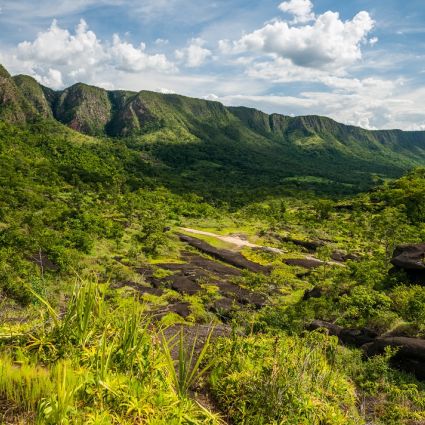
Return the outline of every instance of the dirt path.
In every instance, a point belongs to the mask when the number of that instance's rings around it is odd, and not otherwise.
[[[239,236],[235,235],[225,236],[205,231],[189,228],[184,228],[180,228],[180,229],[189,233],[213,237],[220,240],[234,245],[240,248],[246,247],[253,248],[261,249],[281,254],[285,253],[285,251],[277,248],[264,246],[252,243],[245,239]],[[308,255],[304,258],[309,261],[316,262],[317,265],[323,264],[325,262],[310,255]],[[329,265],[334,265],[342,267],[345,267],[345,265],[339,262],[331,260],[325,263]]]
[[[267,250],[273,252],[280,253],[284,253],[284,251],[280,249],[272,247],[268,247],[254,244],[243,238],[235,235],[231,236],[224,236],[209,232],[188,228],[179,228],[182,230],[191,233],[196,234],[213,237],[222,241],[235,245],[239,248],[245,247],[256,248]]]

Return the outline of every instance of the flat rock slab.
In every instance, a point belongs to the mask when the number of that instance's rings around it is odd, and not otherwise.
[[[227,297],[232,298],[236,300],[241,304],[245,305],[250,304],[254,305],[257,308],[262,308],[266,303],[266,298],[261,294],[253,292],[234,284],[226,282],[218,282],[214,284],[217,285],[221,294]]]
[[[171,288],[180,293],[185,294],[192,295],[196,294],[201,291],[202,291],[202,288],[198,283],[191,280],[184,276],[173,276],[169,278],[166,279],[171,280]]]
[[[257,263],[252,262],[239,253],[224,249],[219,249],[199,239],[189,236],[182,234],[178,234],[179,239],[202,252],[207,254],[219,260],[238,268],[248,270],[252,272],[261,273],[265,274],[270,272],[270,268],[261,265]]]
[[[242,276],[242,271],[234,267],[231,267],[221,263],[205,258],[201,256],[192,254],[193,253],[184,252],[182,255],[182,259],[186,260],[192,265],[196,266],[209,271],[220,276],[224,276],[228,277],[235,276]]]
[[[191,314],[190,308],[190,304],[186,302],[176,302],[178,303],[170,304],[163,309],[153,311],[153,317],[158,320],[159,320],[169,313],[174,313],[180,316],[185,319]]]
[[[183,331],[184,347],[190,352],[194,347],[194,351],[197,355],[200,353],[210,333],[211,333],[211,342],[215,339],[222,337],[228,337],[232,335],[232,327],[225,325],[217,325],[213,326],[209,325],[202,325],[199,324],[195,325],[173,325],[163,330],[164,337],[168,340],[178,341],[179,338],[175,336]],[[179,344],[174,344],[172,347],[171,354],[173,359],[177,360],[179,356]]]
[[[323,261],[316,259],[285,259],[284,258],[283,263],[288,265],[291,266],[295,266],[304,268],[309,269],[313,269],[318,267],[324,264]]]
[[[149,294],[153,295],[160,296],[163,294],[163,290],[158,288],[152,287],[147,287],[131,281],[124,281],[126,282],[121,282],[114,285],[113,286],[114,289],[117,289],[125,287],[130,287],[134,289],[141,294]]]
[[[318,240],[313,241],[301,240],[297,239],[287,236],[282,236],[278,234],[274,233],[271,233],[270,236],[282,242],[287,243],[291,243],[297,246],[299,246],[306,249],[306,250],[310,252],[314,252],[319,248],[325,245],[326,244],[322,241]]]

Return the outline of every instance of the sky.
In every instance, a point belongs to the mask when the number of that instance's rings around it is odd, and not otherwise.
[[[13,74],[29,74],[46,86],[60,90],[79,81],[108,89],[149,90],[179,94],[219,101],[227,105],[244,105],[268,112],[289,115],[319,114],[331,117],[341,122],[371,129],[396,128],[408,130],[425,130],[425,0],[270,0],[55,0],[0,0],[0,62]]]

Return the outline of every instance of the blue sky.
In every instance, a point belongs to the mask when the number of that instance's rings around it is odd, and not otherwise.
[[[220,0],[212,1],[196,0],[63,0],[59,2],[50,0],[0,0],[0,60],[13,74],[24,73],[32,75],[45,85],[58,89],[81,81],[111,89],[152,90],[177,93],[220,101],[228,105],[247,105],[266,111],[293,115],[314,114],[327,115],[341,122],[373,128],[425,129],[425,0],[290,0],[284,1]]]

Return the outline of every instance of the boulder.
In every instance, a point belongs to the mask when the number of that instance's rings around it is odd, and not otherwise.
[[[340,334],[343,329],[342,327],[325,321],[319,320],[314,320],[314,321],[310,323],[307,327],[307,329],[313,331],[313,330],[322,329],[326,329],[330,335],[339,337]]]
[[[373,331],[369,329],[365,328],[357,329],[346,329],[340,326],[325,321],[319,320],[313,320],[308,327],[309,330],[323,329],[327,329],[328,333],[333,336],[337,336],[341,343],[357,347],[360,347],[375,340],[378,335]]]
[[[425,379],[425,340],[416,338],[398,337],[382,337],[376,339],[373,341],[362,346],[363,351],[367,357],[369,357],[384,353],[387,346],[398,350],[391,361],[394,366],[400,369],[413,374],[419,379]]]
[[[391,262],[396,267],[406,270],[416,270],[423,271],[425,276],[425,243],[418,244],[409,244],[401,245],[397,246],[394,252]]]
[[[311,298],[320,298],[323,294],[323,289],[320,287],[317,286],[309,290],[305,290],[302,300],[305,301],[309,300]]]
[[[356,261],[359,259],[358,255],[354,254],[344,253],[343,251],[337,250],[333,252],[331,256],[332,260],[339,262],[345,262],[350,260],[352,261]]]
[[[425,243],[418,244],[406,244],[397,246],[394,252],[391,262],[395,267],[389,273],[396,273],[401,270],[405,272],[409,280],[413,283],[425,284]]]

